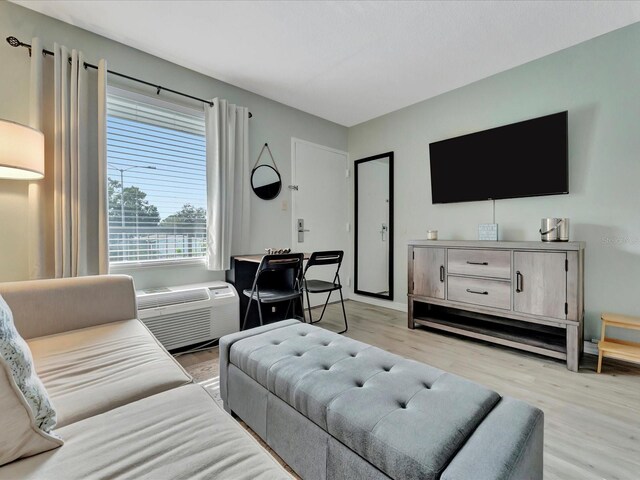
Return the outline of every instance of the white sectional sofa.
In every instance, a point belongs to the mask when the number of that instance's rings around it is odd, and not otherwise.
[[[220,408],[203,388],[193,382],[191,378],[137,318],[135,291],[130,276],[96,276],[70,279],[44,280],[0,284],[0,293],[12,310],[16,327],[31,349],[37,373],[45,386],[57,413],[57,425],[54,432],[65,441],[63,446],[0,466],[0,479],[34,478],[47,479],[152,478],[278,479],[291,477],[231,416]],[[0,446],[8,449],[12,441],[0,432]]]

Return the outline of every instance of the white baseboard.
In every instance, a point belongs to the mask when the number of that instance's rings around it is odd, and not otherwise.
[[[407,303],[398,302],[375,298],[356,294],[351,292],[348,299],[352,300],[377,306],[391,309],[403,312],[408,312],[408,307]]]

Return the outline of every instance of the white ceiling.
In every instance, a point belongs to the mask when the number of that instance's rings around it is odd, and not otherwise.
[[[285,1],[81,1],[17,0],[19,4],[189,68],[343,125],[351,126],[451,90],[630,24],[640,21],[640,1],[433,1],[427,2]]]

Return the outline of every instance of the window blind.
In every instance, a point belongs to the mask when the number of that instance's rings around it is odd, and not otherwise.
[[[204,115],[197,111],[144,99],[115,94],[110,91],[107,96],[107,149],[109,224],[109,258],[111,263],[166,261],[205,257],[206,252],[206,172]]]

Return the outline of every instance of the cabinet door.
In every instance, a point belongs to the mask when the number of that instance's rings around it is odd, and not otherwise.
[[[515,251],[514,256],[514,268],[515,272],[514,291],[514,311],[522,313],[560,319],[566,319],[566,285],[567,281],[566,266],[566,253],[556,252],[523,252]]]
[[[445,273],[444,269],[445,261],[445,248],[419,247],[415,247],[413,251],[414,252],[413,265],[413,294],[416,295],[441,299],[445,299]]]

